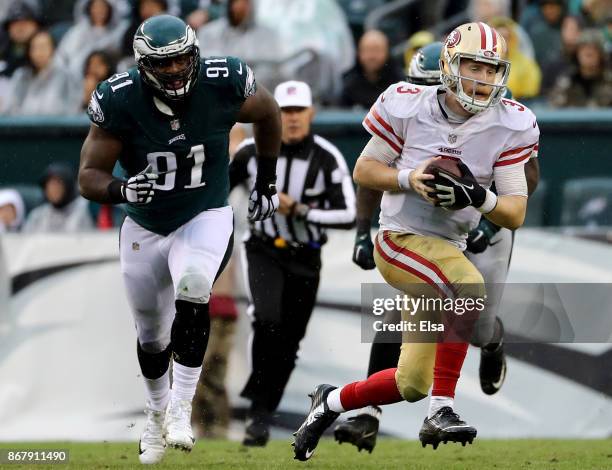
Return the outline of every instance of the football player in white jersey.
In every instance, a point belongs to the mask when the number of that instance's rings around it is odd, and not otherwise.
[[[478,226],[468,234],[465,254],[481,273],[487,286],[496,285],[495,295],[489,290],[487,298],[487,308],[480,316],[470,343],[481,348],[481,358],[479,371],[481,387],[484,393],[491,395],[500,390],[506,375],[506,364],[503,345],[503,324],[496,315],[503,284],[506,280],[511,257],[514,235],[512,231],[498,226],[482,215]],[[362,187],[357,187],[357,233],[353,253],[353,261],[364,270],[375,269],[374,248],[370,234],[372,217],[381,200],[382,192]],[[375,446],[382,409],[376,406],[369,406],[335,427],[334,434],[339,443],[348,442],[371,453]],[[412,58],[407,77],[408,82],[419,85],[440,86],[439,57],[444,44],[440,42],[435,42],[420,49]],[[381,331],[376,333],[371,349],[367,376],[396,366],[400,352],[401,331]],[[539,181],[539,167],[536,152],[532,152],[532,158],[524,165],[529,195],[535,190]],[[399,310],[385,313],[384,322],[389,324],[401,321]],[[503,98],[512,98],[509,88]]]
[[[381,204],[380,230],[376,238],[375,263],[388,284],[412,296],[429,287],[445,299],[481,300],[485,294],[483,275],[463,254],[468,233],[476,227],[481,215],[500,226],[512,230],[519,228],[524,221],[528,194],[524,166],[537,150],[539,131],[534,114],[520,103],[503,98],[510,68],[505,41],[494,29],[483,23],[469,23],[460,26],[450,33],[440,55],[442,87],[422,87],[403,82],[392,85],[380,96],[364,120],[364,127],[373,135],[355,165],[354,180],[358,185],[384,192]],[[442,442],[472,442],[477,432],[454,412],[454,393],[468,346],[466,340],[431,343],[414,342],[405,334],[397,367],[381,371],[362,381],[354,382],[339,388],[325,384],[318,385],[311,395],[311,408],[305,421],[295,434],[294,450],[296,459],[306,460],[311,457],[322,434],[342,412],[372,405],[384,405],[404,400],[412,402],[424,399],[432,388],[429,411],[419,434],[423,447],[430,442],[435,449]],[[426,174],[426,168],[440,158],[456,159],[462,176]],[[454,327],[471,331],[473,315],[454,315]],[[433,312],[411,311],[413,318],[425,318]],[[497,195],[489,189],[494,179],[496,183]]]

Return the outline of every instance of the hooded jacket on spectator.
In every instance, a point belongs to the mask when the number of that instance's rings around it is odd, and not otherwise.
[[[63,183],[64,192],[61,198],[53,203],[48,202],[32,210],[26,221],[23,232],[30,233],[59,232],[70,233],[94,230],[94,225],[89,210],[89,202],[77,194],[76,177],[73,171],[68,165],[60,163],[54,163],[47,168],[40,181],[43,190],[51,178],[57,178]]]
[[[0,217],[0,233],[6,232],[17,231],[19,230],[25,218],[25,204],[19,192],[13,189],[0,190],[0,208],[9,205],[13,206],[15,217],[13,220],[7,223]]]

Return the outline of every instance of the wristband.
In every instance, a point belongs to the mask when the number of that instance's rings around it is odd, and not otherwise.
[[[497,195],[490,190],[486,190],[486,194],[485,199],[482,205],[476,209],[483,214],[488,214],[494,210],[497,204]]]
[[[276,170],[277,158],[275,157],[257,155],[257,165],[256,184],[261,183],[266,184],[271,181],[276,181]]]
[[[400,189],[407,190],[411,189],[410,182],[410,175],[414,169],[409,168],[407,169],[403,169],[399,171],[397,175],[397,179],[398,185]]]
[[[122,189],[123,185],[123,182],[117,179],[113,179],[107,186],[107,191],[109,199],[112,204],[120,204],[126,202]]]
[[[365,233],[370,234],[371,226],[371,220],[363,218],[360,218],[356,220],[357,236]]]

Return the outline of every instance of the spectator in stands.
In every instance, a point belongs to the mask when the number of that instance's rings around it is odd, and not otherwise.
[[[146,20],[157,15],[168,13],[168,0],[136,0],[133,6],[132,18],[129,26],[123,35],[121,51],[122,62],[120,69],[124,70],[134,65],[133,39],[138,27]]]
[[[489,23],[495,17],[511,17],[511,0],[471,0],[469,4],[468,11],[469,20],[472,21]],[[534,59],[534,48],[531,40],[529,36],[522,27],[518,26],[514,29],[518,37],[518,46],[522,54]]]
[[[404,52],[404,69],[407,73],[409,69],[412,58],[417,51],[423,47],[434,42],[435,41],[435,37],[431,32],[427,31],[418,31],[411,36],[410,36],[407,42],[406,48]]]
[[[86,110],[91,98],[91,95],[98,83],[108,78],[114,74],[116,66],[112,57],[104,51],[94,51],[87,57],[84,68],[83,91],[81,105],[81,110]]]
[[[608,59],[605,53],[602,35],[599,30],[584,30],[578,41],[576,52],[576,58],[577,64],[574,70],[560,77],[550,96],[550,102],[553,106],[560,107],[580,106],[585,107],[612,107],[612,72],[608,64]]]
[[[183,0],[181,7],[181,15],[188,24],[196,31],[209,21],[210,17],[208,12],[211,2],[210,0]]]
[[[121,39],[128,26],[127,20],[120,19],[114,7],[116,0],[89,0],[85,5],[82,16],[76,18],[76,24],[66,32],[58,47],[58,56],[71,73],[80,78],[82,77],[83,66],[88,55],[94,50],[104,50],[109,53],[114,54],[119,53]]]
[[[553,63],[557,63],[563,58],[563,52],[561,38],[561,27],[565,14],[565,0],[538,0],[538,11],[528,18],[524,18],[522,23],[535,46],[535,58],[541,69],[547,71]],[[547,83],[547,87],[551,84]]]
[[[585,26],[592,28],[598,27],[605,21],[607,16],[612,12],[612,3],[608,0],[577,0],[571,1],[570,12],[580,16],[584,22]]]
[[[25,204],[19,192],[13,189],[4,189],[0,191],[0,233],[7,232],[14,232],[20,229],[25,217]]]
[[[0,49],[0,74],[9,77],[13,74],[16,69],[26,64],[26,52],[28,43],[33,36],[40,28],[40,21],[37,10],[27,3],[23,1],[15,1],[8,10],[6,18],[3,24],[3,27],[7,33],[6,43]]]
[[[78,195],[75,173],[70,165],[63,163],[54,163],[47,167],[40,181],[47,202],[33,210],[27,218],[23,231],[28,233],[53,232],[59,232],[70,233],[93,230],[94,226],[89,211],[88,201]]]
[[[240,57],[252,67],[258,81],[267,87],[272,88],[282,79],[276,76],[278,68],[270,67],[270,62],[278,62],[283,58],[280,46],[280,39],[273,29],[259,24],[255,20],[255,6],[253,0],[228,0],[226,15],[203,26],[197,32],[201,50],[202,56],[228,55]]]
[[[606,52],[609,56],[612,55],[612,13],[611,11],[605,19],[603,23],[603,32],[605,40],[605,44]]]
[[[553,54],[543,68],[546,72],[543,76],[541,94],[547,95],[555,84],[558,77],[567,73],[575,64],[576,51],[577,43],[583,27],[581,18],[577,16],[568,15],[563,18],[561,26],[561,49],[560,54],[555,58]],[[550,48],[556,50],[556,44],[552,44]]]
[[[508,59],[511,64],[508,86],[514,98],[520,100],[534,98],[539,95],[542,74],[538,65],[534,60],[526,56],[519,50],[518,43],[518,36],[516,32],[517,24],[509,18],[501,17],[495,17],[488,24],[495,28],[503,36],[506,41],[508,49]]]
[[[316,52],[321,63],[320,67],[329,69],[325,72],[329,79],[327,94],[336,96],[341,92],[342,75],[353,67],[355,59],[355,47],[352,35],[345,14],[335,1],[325,0],[259,0],[256,4],[256,19],[258,23],[276,30],[280,37],[282,57],[288,57],[306,49],[311,49]],[[308,82],[312,88],[315,96],[319,93],[319,84],[313,81],[313,77],[298,76],[298,79]]]
[[[29,43],[27,50],[27,56],[28,64],[18,69],[11,79],[8,96],[3,110],[6,114],[17,115],[64,115],[73,114],[78,111],[79,96],[77,95],[78,83],[66,70],[53,60],[55,48],[52,36],[46,31],[42,30],[34,34]]]
[[[401,69],[392,59],[389,54],[389,43],[385,34],[377,30],[369,30],[359,40],[358,49],[357,64],[345,75],[340,105],[344,107],[353,107],[357,106],[368,110],[383,91],[392,84],[402,80],[404,76]]]

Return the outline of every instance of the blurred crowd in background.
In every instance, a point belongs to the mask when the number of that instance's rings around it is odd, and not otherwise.
[[[300,79],[310,84],[318,107],[366,110],[390,84],[404,79],[412,57],[418,49],[434,41],[443,40],[454,27],[467,21],[484,21],[496,28],[507,39],[511,64],[509,86],[514,98],[533,106],[599,108],[612,106],[612,0],[408,0],[404,2],[379,0],[0,0],[0,116],[57,116],[84,115],[95,84],[134,65],[132,38],[139,24],[151,16],[166,13],[180,16],[196,30],[203,56],[236,55],[251,64],[259,83],[271,89],[286,79]],[[0,231],[71,231],[112,228],[124,217],[120,208],[87,203],[76,191],[76,170],[68,165],[56,162],[41,175],[39,191],[0,189]]]
[[[91,92],[97,83],[134,65],[132,39],[138,25],[151,16],[166,13],[181,16],[196,30],[203,56],[232,55],[240,57],[251,65],[259,82],[269,88],[287,79],[300,79],[310,84],[320,107],[367,108],[388,85],[403,79],[413,53],[427,43],[442,39],[456,26],[467,21],[484,21],[497,28],[507,40],[512,64],[509,86],[514,97],[531,105],[595,107],[612,106],[612,0],[406,0],[407,8],[395,8],[398,2],[380,0],[1,0],[0,9],[0,115],[76,115],[85,111]]]

